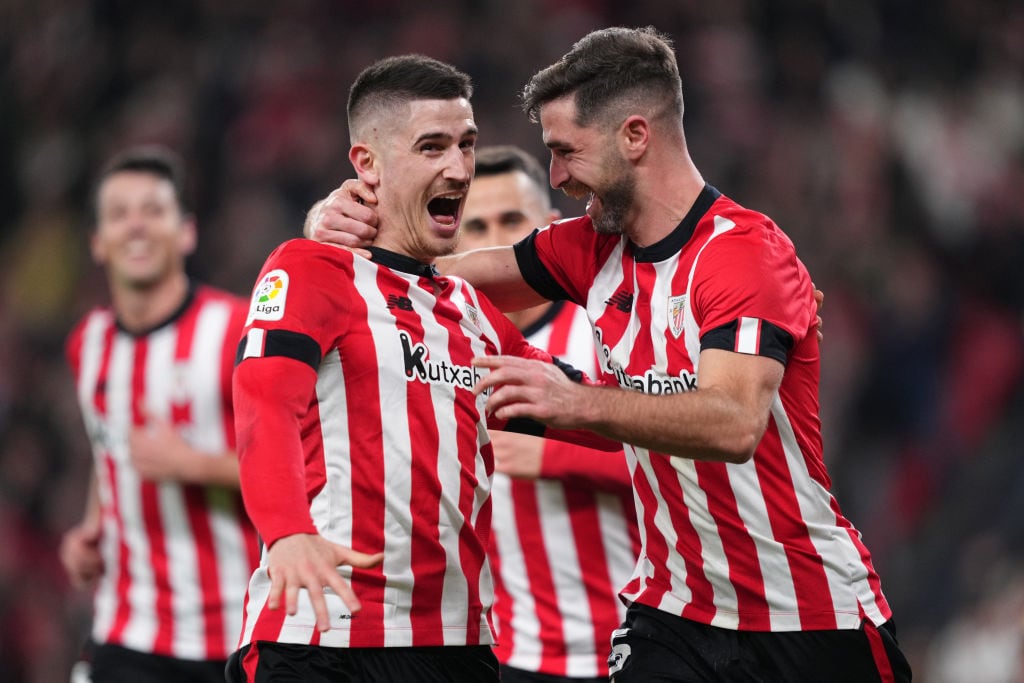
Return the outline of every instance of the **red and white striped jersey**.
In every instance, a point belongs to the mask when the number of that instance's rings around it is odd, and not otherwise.
[[[499,642],[495,652],[501,663],[517,669],[561,677],[584,678],[606,676],[610,636],[624,619],[624,608],[616,593],[631,575],[640,549],[631,482],[623,453],[600,453],[562,442],[546,440],[544,477],[535,480],[515,479],[496,472],[493,487],[493,531],[490,557],[495,576],[494,620]],[[524,331],[528,341],[595,378],[599,374],[592,332],[584,310],[572,304],[554,304],[539,321]],[[557,473],[547,474],[553,460],[560,463]]]
[[[632,579],[622,591],[622,597],[700,622],[729,629],[779,631],[857,628],[864,617],[879,625],[892,615],[865,545],[830,493],[830,481],[824,466],[818,412],[819,355],[811,281],[789,238],[768,218],[743,208],[708,185],[675,231],[654,245],[640,248],[623,236],[596,234],[588,217],[559,222],[535,233],[515,247],[523,275],[540,293],[584,304],[596,334],[604,382],[655,395],[696,389],[700,350],[714,348],[775,358],[787,366],[773,403],[768,426],[751,460],[743,464],[700,462],[627,446],[643,534],[643,551]]]
[[[512,324],[463,280],[437,277],[431,266],[376,248],[373,261],[309,240],[292,240],[270,254],[254,290],[249,323],[234,380],[243,496],[266,545],[293,533],[318,533],[328,540],[367,553],[384,552],[382,565],[369,569],[338,568],[363,605],[354,617],[335,593],[326,593],[331,630],[318,634],[308,592],[301,590],[297,615],[266,609],[270,583],[264,562],[251,578],[241,645],[260,640],[339,647],[476,645],[493,643],[488,619],[494,588],[486,558],[491,526],[490,490],[494,459],[486,429],[485,398],[470,391],[482,373],[470,364],[476,355],[511,354],[550,360],[549,355],[531,349]]]
[[[119,327],[111,310],[98,308],[87,315],[70,334],[65,350],[75,377],[81,410],[94,453],[102,519],[101,550],[106,568],[95,591],[93,637],[97,642],[114,644],[142,652],[193,660],[223,660],[232,652],[240,629],[245,582],[258,560],[258,539],[244,512],[239,491],[220,487],[143,480],[131,463],[128,449],[130,428],[146,424],[147,415],[171,422],[196,450],[218,455],[235,448],[230,375],[246,312],[244,299],[201,285],[169,320],[143,334],[131,334]]]

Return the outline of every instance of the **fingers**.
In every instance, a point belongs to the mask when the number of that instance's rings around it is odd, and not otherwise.
[[[368,205],[376,205],[377,201],[374,187],[359,179],[347,179],[335,192],[344,194],[355,200]]]

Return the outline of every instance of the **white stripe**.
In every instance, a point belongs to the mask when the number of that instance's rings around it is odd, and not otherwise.
[[[243,354],[243,359],[258,357],[262,357],[264,353],[264,343],[266,330],[262,328],[250,328],[246,335],[246,342]]]
[[[759,342],[760,320],[756,318],[744,317],[740,317],[737,331],[736,348],[735,350],[740,353],[756,355],[758,352]]]
[[[156,594],[150,556],[148,533],[143,518],[140,479],[130,460],[128,449],[128,437],[132,424],[132,374],[135,344],[130,336],[119,332],[115,337],[107,384],[108,410],[108,426],[116,469],[115,485],[120,506],[120,519],[125,531],[124,540],[129,550],[128,571],[132,578],[127,598],[131,615],[124,631],[123,646],[147,652],[151,650],[155,634],[154,612]]]
[[[106,431],[105,424],[95,409],[95,393],[105,347],[104,342],[107,331],[113,323],[112,317],[106,312],[96,312],[91,314],[83,330],[78,386],[78,396],[84,422],[94,449],[95,469],[99,497],[105,507],[109,506],[115,482],[110,479],[105,463],[108,454],[95,439],[98,430]],[[115,521],[111,515],[103,515],[103,528],[100,546],[106,569],[99,579],[94,597],[93,638],[99,642],[106,642],[115,615],[116,601],[116,588],[118,576],[117,558],[119,533]]]
[[[385,646],[411,646],[411,590],[413,583],[411,548],[408,537],[412,522],[410,469],[407,459],[411,449],[408,415],[408,391],[405,385],[396,386],[392,368],[397,360],[403,357],[401,345],[393,326],[369,323],[376,351],[377,381],[380,390],[384,448],[384,479],[378,484],[388,492],[388,501],[384,513],[384,534],[385,552],[382,567],[387,583],[383,592],[384,609]],[[377,265],[356,257],[353,261],[354,286],[365,301],[370,315],[388,315],[385,300],[377,288]]]
[[[192,342],[187,385],[193,391],[193,401],[191,413],[192,427],[189,433],[193,446],[203,452],[218,456],[227,452],[232,437],[224,432],[234,426],[225,423],[223,403],[226,391],[230,397],[230,386],[223,386],[225,347],[235,348],[239,331],[231,326],[232,306],[223,301],[213,301],[206,304],[199,313]],[[241,501],[237,491],[211,485],[204,490],[205,506],[214,544],[218,584],[222,606],[223,632],[228,655],[233,650],[240,631],[245,588],[251,569],[249,562],[250,550],[247,546],[247,538],[238,520],[244,517],[240,508]],[[221,658],[223,653],[209,652],[208,657]]]
[[[821,557],[833,603],[839,629],[856,629],[860,623],[859,607],[863,607],[866,614],[876,625],[884,621],[867,577],[867,569],[856,547],[850,539],[847,530],[838,527],[836,518],[832,510],[832,495],[810,476],[796,440],[795,434],[780,398],[776,394],[771,413],[777,426],[802,516],[815,549]]]
[[[498,634],[500,639],[506,641],[514,637],[513,648],[507,665],[527,671],[536,671],[541,663],[540,625],[525,563],[523,544],[519,537],[512,498],[510,477],[495,473],[493,485],[492,505],[495,543],[501,563],[501,577],[502,583],[512,602],[511,623],[499,625],[506,631]]]
[[[765,499],[759,482],[754,460],[745,463],[726,465],[730,485],[737,502],[738,514],[755,545],[767,602],[770,607],[771,630],[793,630],[799,628],[799,612],[794,583],[785,549],[775,540]]]

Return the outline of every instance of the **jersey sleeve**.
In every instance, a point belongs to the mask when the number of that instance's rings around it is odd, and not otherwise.
[[[809,276],[788,238],[765,217],[760,220],[748,219],[745,225],[736,225],[709,240],[696,263],[691,291],[691,305],[700,329],[701,350],[713,348],[774,358],[784,365],[796,341],[803,338],[812,330],[816,308]]]
[[[323,354],[336,343],[332,330],[343,329],[345,292],[351,273],[351,254],[304,240],[294,240],[283,245],[270,255],[254,288],[233,377],[233,388],[242,495],[249,515],[267,546],[283,536],[299,533],[317,533],[310,514],[305,483],[305,467],[302,440],[302,422],[314,402],[318,367]]]
[[[548,439],[544,447],[540,476],[594,488],[599,490],[618,493],[629,493],[632,489],[632,484],[622,448],[611,452],[605,452],[561,441]]]
[[[548,226],[536,230],[514,246],[518,266],[525,281],[539,294],[552,301],[567,300],[585,306],[588,291],[598,264],[603,261],[618,242],[618,238],[610,239],[595,232],[588,217],[553,222]]]

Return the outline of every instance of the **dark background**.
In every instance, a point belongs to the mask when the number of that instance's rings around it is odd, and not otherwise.
[[[533,73],[556,59],[589,30],[610,25],[654,25],[674,38],[683,75],[688,139],[694,159],[707,180],[744,205],[765,212],[787,231],[826,298],[821,397],[827,460],[839,500],[872,549],[918,682],[1023,681],[1020,653],[1024,631],[1024,386],[1024,3],[986,0],[825,0],[811,1],[535,0],[327,1],[180,0],[158,3],[123,0],[0,0],[0,681],[63,681],[89,624],[88,598],[70,589],[55,556],[60,534],[81,516],[90,461],[62,352],[62,340],[81,313],[106,299],[104,278],[87,257],[89,179],[107,157],[129,143],[160,141],[186,156],[202,245],[189,266],[196,277],[246,296],[266,255],[280,241],[299,234],[306,208],[351,174],[344,108],[348,85],[364,66],[385,55],[417,51],[453,63],[473,76],[480,144],[516,143],[544,157],[539,130],[517,109],[517,93]],[[559,198],[570,216],[581,208]]]

